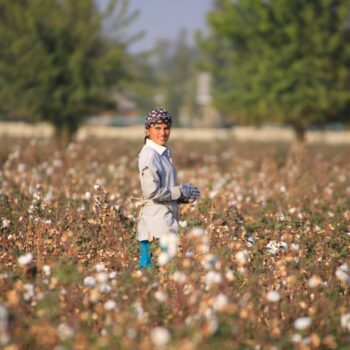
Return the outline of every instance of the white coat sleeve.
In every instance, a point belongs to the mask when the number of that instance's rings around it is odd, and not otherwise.
[[[176,200],[178,200],[181,196],[180,186],[168,187],[163,185],[162,180],[162,176],[161,167],[157,159],[154,155],[150,154],[140,155],[139,162],[139,168],[141,183],[142,192],[145,199],[149,199],[161,202]]]

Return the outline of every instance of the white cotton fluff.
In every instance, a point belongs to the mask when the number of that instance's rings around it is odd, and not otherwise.
[[[96,279],[98,283],[102,284],[107,282],[109,278],[109,274],[106,272],[100,272],[96,274]]]
[[[238,264],[240,265],[244,265],[246,264],[248,260],[249,252],[247,250],[243,250],[241,251],[240,251],[235,254],[235,258]]]
[[[17,259],[19,265],[22,266],[28,265],[33,259],[33,257],[32,253],[28,253],[26,254],[25,254],[19,257],[18,260]]]
[[[27,283],[23,285],[23,289],[24,291],[23,296],[24,300],[28,301],[32,299],[34,296],[34,285],[29,283]]]
[[[214,284],[220,284],[222,281],[222,277],[220,273],[213,271],[209,271],[204,277],[205,282],[207,286],[207,287],[211,287]]]
[[[59,336],[60,340],[64,341],[68,339],[73,337],[74,336],[74,332],[72,328],[68,325],[66,323],[62,323],[58,326],[57,331],[57,335]]]
[[[204,254],[209,253],[210,249],[209,244],[206,242],[202,242],[198,247],[198,249],[197,247],[199,253],[202,254]]]
[[[291,245],[291,249],[295,251],[298,251],[300,248],[299,244],[295,243],[292,243]]]
[[[43,267],[43,271],[46,276],[50,276],[51,272],[51,269],[49,265],[44,265]]]
[[[162,247],[166,247],[168,253],[170,257],[174,257],[175,256],[177,252],[177,248],[179,239],[178,235],[174,234],[167,234],[160,237],[160,246]]]
[[[94,288],[96,286],[96,282],[95,278],[91,276],[88,276],[84,278],[84,282],[83,282],[85,286],[92,288]]]
[[[228,304],[228,300],[227,296],[222,293],[220,293],[220,294],[216,296],[214,300],[213,305],[214,310],[219,311],[221,311],[225,309]]]
[[[190,231],[189,235],[193,237],[198,237],[203,236],[207,233],[206,232],[203,228],[199,227],[195,227]]]
[[[341,324],[342,328],[344,328],[348,331],[350,332],[350,313],[346,313],[348,314],[341,315]]]
[[[11,221],[5,218],[3,218],[2,221],[2,228],[5,229],[9,227],[11,222],[9,222]]]
[[[349,267],[347,263],[346,263],[344,264],[343,264],[337,268],[335,274],[337,279],[345,283],[346,284],[350,284],[350,277],[348,273],[349,271]]]
[[[10,341],[10,338],[8,332],[9,315],[8,311],[5,306],[1,305],[0,306],[0,345],[5,346],[3,345],[7,345]]]
[[[160,348],[163,347],[169,342],[170,338],[170,333],[166,328],[162,327],[156,327],[152,329],[151,334],[151,338],[152,342],[155,346]]]
[[[309,317],[302,317],[300,318],[299,318],[294,321],[294,325],[295,329],[300,330],[304,330],[310,327],[312,323],[312,319]]]
[[[288,245],[287,243],[282,241],[280,242],[274,241],[276,240],[271,240],[267,245],[266,247],[268,252],[273,255],[274,255],[278,253],[280,249],[288,249]]]
[[[315,288],[319,286],[322,282],[322,280],[319,276],[313,275],[308,281],[308,286],[311,288]]]
[[[184,284],[186,281],[187,277],[185,273],[180,271],[175,271],[172,276],[172,280],[180,284]]]
[[[140,302],[136,302],[133,304],[133,308],[136,316],[139,320],[143,320],[146,317],[145,312],[143,308],[141,303]]]
[[[97,263],[95,266],[96,273],[97,272],[101,272],[105,271],[105,267],[104,263],[100,262],[102,263]]]
[[[104,308],[106,311],[110,311],[115,309],[117,304],[116,303],[114,300],[107,300],[104,304]]]
[[[3,332],[7,330],[8,324],[8,319],[9,315],[8,311],[5,306],[1,305],[0,306],[0,332]]]
[[[270,302],[276,303],[277,302],[280,300],[280,295],[277,291],[273,290],[269,291],[266,295],[266,299]]]
[[[159,254],[157,259],[160,266],[164,266],[165,265],[170,261],[170,257],[168,253],[164,251]]]
[[[228,271],[227,269],[225,276],[228,281],[230,281],[230,282],[235,280],[235,278],[234,271],[229,269]]]
[[[207,270],[210,270],[214,268],[216,263],[217,259],[213,254],[206,254],[203,260],[202,259],[202,263],[203,267]]]
[[[116,278],[117,274],[117,271],[113,271],[109,273],[109,278],[112,279]]]
[[[166,293],[160,290],[157,290],[154,295],[156,299],[160,302],[161,302],[161,303],[166,301],[168,297]]]
[[[179,221],[179,226],[183,228],[186,228],[187,226],[187,221]]]
[[[99,285],[99,291],[102,293],[110,293],[112,291],[112,287],[108,284],[107,283],[103,283]]]

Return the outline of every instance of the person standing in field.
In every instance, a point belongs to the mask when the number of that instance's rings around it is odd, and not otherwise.
[[[178,228],[178,203],[189,203],[194,201],[200,196],[200,192],[196,187],[189,183],[177,185],[176,172],[173,163],[170,150],[166,145],[170,135],[172,122],[172,118],[168,111],[162,108],[157,108],[147,113],[145,124],[145,133],[146,133],[144,145],[138,156],[138,164],[142,193],[144,198],[140,212],[138,226],[138,240],[140,243],[140,257],[137,265],[142,269],[151,268],[152,264],[150,246],[150,242],[154,239],[159,239],[161,248],[165,251],[170,250],[169,242],[177,242]]]

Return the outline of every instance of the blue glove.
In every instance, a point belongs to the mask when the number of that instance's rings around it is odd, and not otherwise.
[[[183,198],[186,202],[186,200],[190,202],[191,201],[195,201],[200,195],[200,191],[194,186],[190,183],[186,183],[181,185],[180,186],[180,190]]]

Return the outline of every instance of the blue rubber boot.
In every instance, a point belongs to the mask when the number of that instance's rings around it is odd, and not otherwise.
[[[153,267],[151,258],[150,249],[150,244],[148,240],[143,240],[145,241],[140,241],[140,257],[138,262],[138,266],[142,269],[152,268]]]

